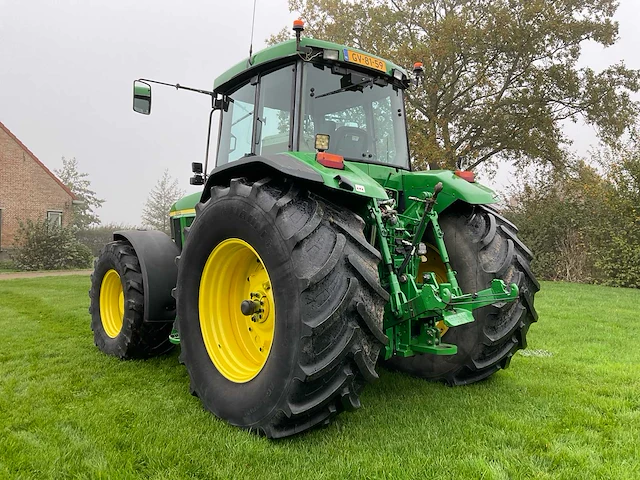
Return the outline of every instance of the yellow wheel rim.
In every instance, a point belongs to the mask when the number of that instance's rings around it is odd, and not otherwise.
[[[119,275],[114,269],[109,269],[103,277],[100,292],[100,313],[102,325],[106,333],[109,337],[114,338],[120,333],[123,324],[124,310],[124,294],[121,279]]]
[[[200,282],[199,295],[199,308],[200,326],[205,346],[213,364],[224,377],[235,383],[245,383],[256,377],[265,365],[272,345],[275,328],[275,306],[271,281],[263,261],[254,249],[247,242],[233,237],[224,241],[215,247],[205,264]],[[241,308],[243,301],[252,302],[255,313],[247,315],[242,313]]]
[[[435,275],[438,283],[442,283],[447,282],[446,268],[440,256],[438,249],[434,246],[430,244],[427,244],[427,254],[425,255],[427,258],[427,262],[421,263],[418,270],[418,278],[421,279],[423,274],[429,272],[433,272]],[[436,326],[440,331],[441,337],[447,332],[448,328],[443,321],[436,322]]]

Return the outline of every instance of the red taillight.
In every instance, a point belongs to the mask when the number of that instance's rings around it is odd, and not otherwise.
[[[456,170],[454,173],[461,178],[469,182],[474,183],[475,181],[475,176],[473,172],[471,171]]]
[[[344,170],[344,160],[343,156],[335,154],[324,152],[318,152],[316,155],[317,162],[326,167],[331,168]]]

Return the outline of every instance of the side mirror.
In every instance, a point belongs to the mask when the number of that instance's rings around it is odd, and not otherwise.
[[[147,83],[143,81],[139,80],[135,80],[133,84],[133,110],[138,113],[149,115],[151,110],[151,86]]]
[[[192,171],[195,175],[190,178],[190,185],[203,185],[205,182],[205,177],[203,173],[203,164],[199,162],[192,162]]]

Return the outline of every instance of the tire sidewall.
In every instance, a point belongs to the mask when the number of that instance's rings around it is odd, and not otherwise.
[[[183,359],[188,368],[194,390],[198,393],[206,408],[235,425],[249,427],[260,424],[273,413],[286,396],[292,377],[293,366],[297,364],[298,347],[300,339],[299,302],[299,285],[291,263],[291,249],[276,226],[275,219],[255,203],[237,195],[231,194],[221,199],[213,199],[206,203],[192,224],[180,258],[178,276],[178,313]],[[264,263],[270,278],[273,290],[276,314],[274,338],[267,361],[256,377],[246,383],[234,383],[223,376],[215,367],[205,347],[200,326],[199,313],[199,287],[204,266],[214,248],[221,242],[230,238],[238,238],[245,241],[255,249]]]
[[[91,324],[94,335],[94,342],[104,353],[120,357],[125,356],[127,338],[130,338],[132,333],[132,327],[135,322],[135,318],[136,312],[128,308],[127,309],[129,296],[124,280],[126,275],[126,267],[120,260],[113,250],[115,242],[107,245],[97,260],[92,277],[92,320]],[[104,329],[101,317],[100,304],[100,296],[102,283],[105,275],[111,269],[115,270],[120,277],[124,294],[124,301],[125,305],[122,328],[116,337],[110,337]]]
[[[495,277],[485,272],[481,264],[480,245],[468,221],[468,215],[443,215],[441,224],[444,234],[452,269],[456,272],[456,276],[459,286],[464,293],[471,293],[488,288]],[[449,329],[443,337],[443,342],[455,344],[458,349],[458,353],[450,357],[437,357],[436,361],[449,367],[443,370],[449,372],[458,368],[476,356],[476,350],[483,348],[483,330],[486,319],[491,312],[491,307],[487,306],[473,310],[474,322]]]

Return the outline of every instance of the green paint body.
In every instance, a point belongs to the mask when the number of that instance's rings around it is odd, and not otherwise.
[[[493,191],[482,185],[464,180],[451,171],[439,170],[413,172],[385,164],[344,161],[344,169],[329,168],[319,164],[314,152],[282,152],[291,156],[317,173],[319,181],[311,185],[324,190],[328,199],[332,199],[332,192],[341,192],[341,198],[353,199],[354,210],[365,219],[367,237],[372,238],[382,257],[379,267],[381,285],[389,294],[390,299],[386,306],[383,330],[389,340],[385,348],[385,358],[395,355],[405,357],[420,353],[451,355],[457,353],[457,346],[442,343],[440,323],[452,328],[474,321],[472,310],[494,303],[516,300],[519,288],[514,284],[508,286],[496,278],[484,291],[466,293],[462,292],[450,264],[444,236],[438,222],[438,215],[458,202],[476,205],[496,203],[496,196]],[[268,48],[239,63],[218,77],[214,83],[214,92],[220,93],[260,71],[260,65],[273,65],[273,61],[299,55],[295,39]],[[437,250],[446,270],[446,281],[439,284],[433,271],[418,277],[421,258],[418,253],[427,229],[431,229]],[[193,210],[202,197],[202,193],[195,193],[178,200],[171,209],[175,241],[181,246],[184,242],[184,227],[190,225],[196,215]],[[358,51],[341,45],[303,37],[299,43],[303,47],[337,50],[340,62],[344,62],[345,50]],[[380,59],[385,62],[386,74],[392,76],[396,69],[407,75],[403,69],[389,61]],[[249,174],[250,165],[245,165],[247,172],[243,175]],[[215,181],[216,171],[211,174]]]
[[[197,192],[188,195],[182,198],[175,202],[171,208],[171,212],[186,210],[194,209],[196,205],[200,199],[202,194],[201,192]],[[189,214],[190,215],[194,216],[193,214]]]
[[[250,59],[248,58],[240,62],[223,73],[214,80],[214,91],[219,91],[223,85],[239,76],[244,74],[249,70],[271,61],[291,57],[296,57],[298,53],[295,40],[290,40],[266,48],[254,54]],[[348,50],[361,53],[376,58],[385,62],[388,75],[393,75],[393,69],[399,70],[406,75],[406,70],[399,66],[389,61],[363,51],[343,45],[306,37],[300,40],[300,47],[310,47],[323,49],[336,50],[339,52],[339,61],[344,63],[344,51]]]
[[[317,162],[314,152],[284,152],[309,166],[322,176],[325,187],[343,192],[336,177],[339,175],[347,178],[355,185],[360,185],[363,191],[352,190],[347,193],[362,197],[384,200],[389,198],[388,191],[403,192],[405,197],[418,196],[425,191],[431,191],[437,183],[442,182],[444,189],[438,198],[438,202],[434,207],[436,211],[442,212],[456,201],[461,201],[471,204],[491,204],[496,202],[497,197],[492,190],[478,183],[471,183],[455,175],[453,171],[445,170],[420,171],[415,172],[389,166],[348,161],[344,161],[344,170],[335,169],[326,167]],[[180,199],[171,207],[171,212],[192,209],[201,198],[201,192],[196,192]],[[407,207],[414,203],[408,200]]]

